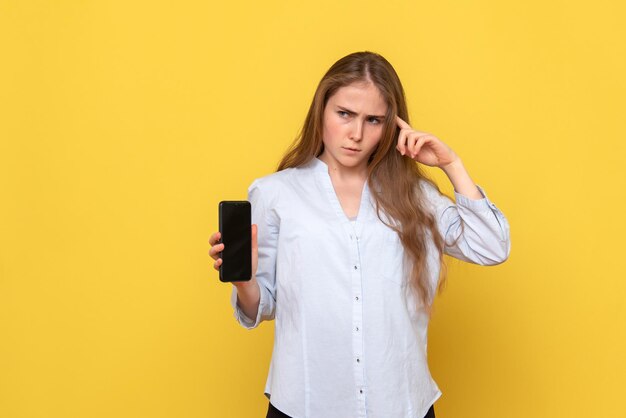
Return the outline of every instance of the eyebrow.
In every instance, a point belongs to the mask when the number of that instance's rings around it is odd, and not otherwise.
[[[353,111],[349,109],[339,105],[337,105],[338,108],[350,114],[356,115],[356,112]],[[367,115],[367,117],[372,117],[382,119],[386,118],[385,117],[385,115]]]

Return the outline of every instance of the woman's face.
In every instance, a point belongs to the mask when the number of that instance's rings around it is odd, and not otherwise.
[[[323,123],[323,136],[324,150],[319,158],[333,168],[365,169],[369,158],[381,139],[384,129],[384,121],[387,110],[387,105],[378,88],[370,82],[358,82],[340,88],[328,100],[324,110]]]

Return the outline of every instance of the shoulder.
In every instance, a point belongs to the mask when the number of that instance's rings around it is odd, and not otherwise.
[[[420,197],[431,199],[434,197],[442,195],[436,183],[429,179],[422,177],[418,179],[418,187],[416,192],[420,194]]]
[[[291,196],[293,192],[301,188],[303,177],[306,177],[307,173],[303,168],[289,168],[278,171],[256,179],[251,183],[248,189],[249,200],[260,201],[266,202],[266,204],[274,206],[288,196]]]
[[[272,173],[254,180],[249,187],[248,191],[250,192],[254,190],[262,191],[265,193],[275,194],[285,189],[298,184],[305,179],[310,179],[317,167],[316,162],[313,160],[301,166],[284,169],[280,171]]]
[[[443,205],[447,206],[453,202],[448,196],[441,192],[437,184],[433,181],[427,178],[420,178],[418,182],[418,186],[416,192],[420,201],[432,207],[435,207]]]
[[[249,185],[248,191],[251,192],[255,190],[259,191],[263,191],[265,193],[273,193],[279,191],[283,187],[289,182],[294,173],[292,172],[296,169],[289,168],[281,171],[272,173],[262,177],[256,179]]]

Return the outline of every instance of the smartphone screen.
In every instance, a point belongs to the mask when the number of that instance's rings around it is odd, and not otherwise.
[[[220,269],[220,280],[224,282],[243,281],[247,281],[251,279],[251,254],[252,250],[251,233],[251,204],[247,201],[223,201],[219,203],[219,230],[221,233],[221,241],[224,245],[224,249],[221,254],[222,262]]]

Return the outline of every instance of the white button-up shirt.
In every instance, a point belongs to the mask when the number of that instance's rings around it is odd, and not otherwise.
[[[252,222],[258,225],[259,262],[256,277],[260,287],[260,302],[257,318],[248,318],[238,307],[235,286],[231,298],[236,318],[241,325],[249,329],[257,327],[261,321],[275,319],[274,345],[265,394],[279,410],[294,418],[404,417],[421,418],[442,394],[429,372],[427,361],[427,337],[428,317],[407,284],[410,268],[397,234],[379,220],[366,182],[356,220],[352,223],[343,211],[336,195],[325,163],[315,158],[304,166],[280,171],[254,181],[249,189],[249,200],[252,205]],[[455,192],[456,203],[441,195],[429,183],[421,182],[420,186],[436,217],[439,230],[449,244],[462,234],[455,244],[445,247],[445,253],[462,260],[483,265],[499,264],[507,259],[510,250],[509,227],[507,220],[479,187],[484,197],[476,201]],[[432,241],[427,252],[432,301],[439,274],[438,256]]]

